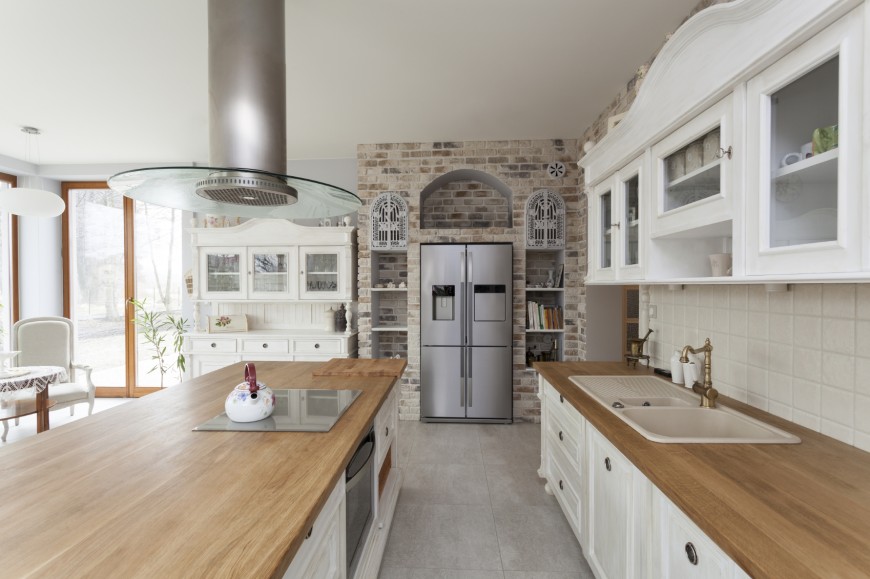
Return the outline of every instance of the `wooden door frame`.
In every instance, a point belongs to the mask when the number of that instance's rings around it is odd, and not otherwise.
[[[19,286],[19,250],[18,215],[11,215],[10,234],[10,253],[11,257],[10,264],[11,275],[10,284],[10,303],[11,319],[13,324],[20,320]],[[13,175],[4,173],[0,173],[0,180],[10,183],[11,187],[17,187],[17,177]]]
[[[125,329],[125,384],[120,387],[96,387],[96,395],[101,397],[139,397],[159,390],[159,387],[141,387],[136,384],[137,363],[136,356],[136,333],[131,328],[135,311],[129,299],[135,293],[135,254],[134,231],[134,204],[131,198],[123,197],[123,227],[125,267],[124,272],[124,295],[126,296],[124,309]],[[71,277],[69,236],[70,232],[69,213],[69,192],[75,189],[110,189],[105,181],[93,181],[91,182],[62,182],[61,186],[63,199],[66,207],[62,215],[63,300],[64,316],[71,319]],[[124,393],[119,395],[119,389]]]

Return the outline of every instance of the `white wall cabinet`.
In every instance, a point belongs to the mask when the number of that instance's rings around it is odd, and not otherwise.
[[[546,491],[554,494],[576,536],[597,579],[696,579],[745,579],[749,577],[732,560],[659,490],[602,434],[596,429],[554,388],[540,377],[538,397],[542,402],[541,461],[539,475],[547,480]]]
[[[643,278],[644,255],[646,244],[641,241],[647,236],[646,215],[647,207],[642,205],[641,189],[646,186],[648,170],[647,155],[642,155],[627,165],[611,177],[594,187],[590,199],[589,237],[597,240],[595,255],[590,254],[590,266],[595,265],[595,280],[633,280]]]
[[[864,49],[863,10],[856,10],[819,34],[749,81],[747,85],[749,138],[747,147],[748,213],[748,273],[752,275],[824,272],[854,272],[862,269],[863,239],[868,231],[863,214],[868,198],[862,183],[862,152]],[[837,139],[836,147],[830,140],[835,134]]]
[[[588,283],[618,283],[622,279],[636,279],[651,283],[748,283],[870,279],[870,181],[865,170],[870,149],[870,124],[864,119],[870,93],[865,84],[868,0],[769,0],[720,4],[699,12],[675,33],[651,66],[637,99],[623,121],[580,160],[589,193]],[[649,154],[649,178],[639,180],[641,215],[638,253],[642,268],[634,278],[619,273],[620,242],[612,228],[625,222],[618,187],[626,162]],[[731,272],[714,278],[708,256],[721,253],[732,254]]]

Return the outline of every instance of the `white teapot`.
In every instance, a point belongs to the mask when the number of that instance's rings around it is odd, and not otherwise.
[[[275,397],[272,389],[257,381],[254,363],[247,363],[245,367],[245,381],[237,385],[231,392],[225,402],[225,410],[228,417],[235,422],[252,422],[267,418],[273,413],[275,404]]]

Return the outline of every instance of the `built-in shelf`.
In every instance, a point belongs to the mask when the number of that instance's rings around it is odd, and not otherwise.
[[[785,176],[800,173],[802,177],[806,177],[811,181],[820,180],[830,182],[836,182],[830,178],[831,174],[836,179],[837,163],[830,163],[837,160],[839,156],[839,147],[811,157],[786,166],[779,169],[774,172],[774,177],[778,179]]]
[[[407,326],[401,326],[395,325],[397,326],[380,326],[372,327],[371,330],[373,332],[407,332],[408,330]]]
[[[721,158],[705,165],[669,182],[667,187],[671,191],[678,191],[682,189],[680,185],[686,183],[690,183],[693,188],[700,185],[709,184],[717,186],[720,178],[719,174],[706,176],[704,174],[719,166],[723,160]]]
[[[527,287],[525,292],[563,292],[566,290],[563,288],[543,288]]]
[[[525,331],[528,333],[564,333],[564,329],[531,329],[527,328]]]
[[[409,288],[371,288],[369,289],[373,292],[407,292]]]

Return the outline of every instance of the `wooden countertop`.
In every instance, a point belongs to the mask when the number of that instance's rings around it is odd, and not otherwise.
[[[193,427],[223,412],[224,401],[231,388],[242,381],[243,364],[238,364],[0,449],[0,520],[3,524],[0,575],[7,577],[281,577],[397,378],[393,377],[312,377],[312,373],[321,363],[256,362],[258,379],[273,388],[361,389],[363,393],[328,433],[192,432]]]
[[[802,442],[796,445],[740,444],[665,444],[650,442],[578,388],[568,377],[575,375],[654,375],[649,369],[630,370],[621,362],[555,362],[534,364],[541,374],[645,475],[753,578],[870,577],[870,454],[727,397],[720,397],[721,403],[801,437]]]

